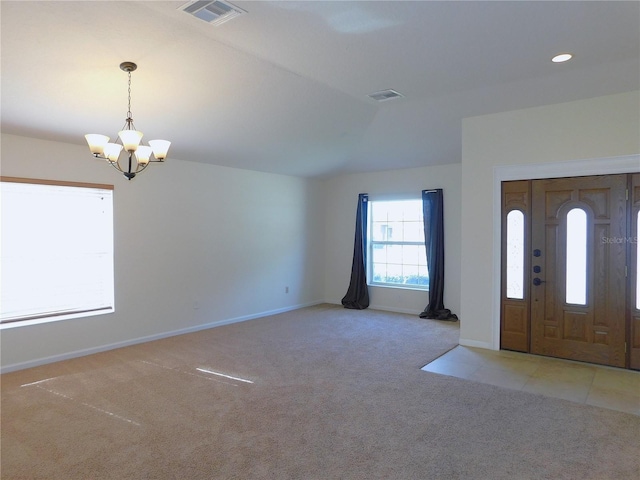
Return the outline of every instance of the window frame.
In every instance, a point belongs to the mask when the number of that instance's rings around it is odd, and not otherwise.
[[[105,296],[108,300],[104,305],[94,308],[82,308],[57,311],[43,311],[39,313],[27,314],[7,319],[0,319],[0,330],[44,323],[55,322],[75,318],[79,318],[112,313],[115,311],[115,263],[114,259],[115,253],[114,237],[113,196],[114,185],[103,184],[28,178],[5,176],[0,176],[0,183],[13,183],[59,187],[85,188],[106,191],[110,191],[109,204],[110,215],[104,224],[110,231],[111,237],[108,260],[108,267],[110,271],[106,276],[102,273],[109,281]]]
[[[419,202],[422,206],[422,199],[416,196],[404,197],[394,197],[385,198],[369,198],[368,204],[367,239],[366,246],[367,256],[366,269],[368,286],[386,288],[393,288],[405,290],[412,290],[424,292],[429,291],[428,278],[428,266],[426,263],[426,249],[424,239],[421,241],[404,241],[374,240],[373,230],[374,220],[374,209],[376,203],[397,202]],[[374,245],[380,245],[417,246],[423,249],[425,257],[425,266],[427,269],[427,285],[411,284],[405,284],[375,281],[373,277],[374,254],[373,256]],[[424,219],[421,214],[420,219],[422,226],[422,231],[424,231]]]

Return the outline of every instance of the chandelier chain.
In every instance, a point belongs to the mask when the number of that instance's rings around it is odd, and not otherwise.
[[[128,74],[128,108],[127,115],[130,120],[132,116],[131,109],[131,71],[129,71]]]

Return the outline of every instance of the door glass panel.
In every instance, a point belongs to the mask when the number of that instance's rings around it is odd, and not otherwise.
[[[524,215],[522,211],[518,210],[511,210],[507,216],[507,231],[506,280],[506,292],[507,298],[516,299],[524,299]]]
[[[566,304],[586,305],[587,275],[587,216],[585,211],[579,208],[574,208],[568,212],[567,216],[566,257]]]

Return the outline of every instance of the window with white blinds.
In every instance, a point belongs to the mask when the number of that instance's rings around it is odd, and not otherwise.
[[[80,184],[2,177],[0,184],[1,231],[0,242],[0,328],[114,312],[113,225],[113,187],[108,185]]]

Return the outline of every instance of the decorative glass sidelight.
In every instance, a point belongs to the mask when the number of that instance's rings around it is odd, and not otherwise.
[[[518,210],[512,210],[507,215],[506,235],[507,239],[506,244],[506,297],[512,299],[524,299],[524,215],[522,211]]]
[[[567,227],[566,244],[566,304],[586,305],[587,289],[587,216],[585,211],[580,208],[574,208],[568,212],[566,222]]]
[[[635,273],[636,277],[635,281],[636,285],[636,304],[635,308],[640,311],[640,279],[639,275],[640,269],[640,210],[637,214],[636,224],[637,230],[635,240],[634,238],[636,249],[636,266]]]

